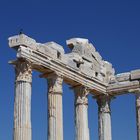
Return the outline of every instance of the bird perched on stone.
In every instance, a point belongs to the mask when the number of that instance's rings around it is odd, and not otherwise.
[[[19,35],[23,34],[23,29],[20,29],[19,31]]]

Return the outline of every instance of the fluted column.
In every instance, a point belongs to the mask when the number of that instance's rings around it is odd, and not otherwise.
[[[111,127],[111,115],[110,106],[110,102],[111,98],[107,96],[101,96],[97,98],[98,110],[98,126],[99,140],[112,140]]]
[[[63,140],[63,117],[62,100],[62,87],[63,77],[62,79],[61,75],[53,75],[48,78],[48,140]]]
[[[32,70],[31,65],[29,62],[25,61],[17,61],[15,65],[16,80],[15,83],[15,93],[14,110],[14,132],[13,139],[16,140],[30,140],[32,139],[31,121],[31,92],[32,74]]]
[[[76,132],[75,136],[75,140],[89,140],[89,134],[88,119],[88,100],[87,96],[89,92],[90,91],[86,89],[88,88],[82,87],[77,87],[74,89],[75,95],[75,128]]]
[[[137,131],[137,140],[140,140],[140,92],[138,93],[136,93],[135,97],[136,95],[136,117]]]

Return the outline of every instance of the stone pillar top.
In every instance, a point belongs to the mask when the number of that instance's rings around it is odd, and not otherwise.
[[[54,73],[50,74],[48,77],[47,75],[49,89],[49,93],[53,93],[62,94],[62,88],[63,80],[63,76],[58,73]]]
[[[21,81],[30,82],[31,84],[32,80],[32,63],[26,60],[20,59],[19,59],[15,61],[11,61],[10,64],[13,64],[15,67],[16,81],[16,82]]]
[[[137,89],[132,91],[134,94],[135,92],[136,102],[135,100],[136,104],[136,108],[140,108],[140,89],[139,88]]]
[[[74,96],[76,96],[75,105],[81,105],[79,104],[84,105],[88,105],[88,101],[87,96],[89,93],[89,89],[86,87],[82,86],[78,86],[74,88],[74,91],[76,95]]]
[[[97,103],[99,107],[100,111],[100,112],[109,113],[111,112],[110,107],[110,102],[113,97],[108,95],[101,95],[103,96],[93,97],[97,99]]]

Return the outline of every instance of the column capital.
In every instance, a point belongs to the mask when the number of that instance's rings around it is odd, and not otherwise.
[[[136,104],[136,108],[140,108],[140,89],[137,90],[133,93],[135,93],[136,101],[135,99]]]
[[[136,88],[136,89],[129,90],[129,92],[134,93],[136,98],[136,102],[135,100],[136,104],[136,108],[140,108],[140,88]]]
[[[111,112],[110,107],[110,102],[112,98],[111,96],[105,95],[101,95],[97,97],[96,96],[97,102],[99,109],[100,112],[109,113]]]
[[[49,86],[48,90],[49,89],[48,93],[58,94],[62,94],[62,88],[63,80],[63,76],[59,74],[55,74],[57,73],[53,74],[52,74],[47,78],[48,82],[48,88]]]
[[[31,84],[32,80],[32,64],[28,61],[24,60],[26,61],[23,61],[17,60],[15,64],[15,70],[16,78],[16,82],[21,81],[30,82]]]
[[[81,86],[79,86],[77,87],[74,88],[75,95],[76,93],[75,97],[76,97],[75,101],[75,105],[88,105],[88,100],[87,96],[89,93],[89,89],[87,87]]]

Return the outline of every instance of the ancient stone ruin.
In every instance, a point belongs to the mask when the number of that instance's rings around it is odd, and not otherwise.
[[[14,65],[16,77],[15,82],[15,92],[14,115],[14,140],[32,140],[31,117],[31,96],[32,72],[33,70],[37,71],[41,73],[40,77],[47,78],[48,82],[48,140],[63,140],[63,124],[62,87],[63,82],[67,83],[74,90],[75,96],[75,140],[90,140],[89,134],[88,121],[88,95],[90,94],[97,100],[99,121],[98,119],[99,140],[112,140],[111,131],[111,124],[110,103],[113,97],[119,95],[130,93],[135,93],[136,98],[137,126],[137,139],[140,140],[140,70],[134,70],[126,73],[116,74],[112,64],[102,59],[102,58],[93,45],[86,39],[78,38],[74,38],[66,41],[67,44],[71,51],[71,53],[65,53],[65,52],[62,46],[54,42],[49,42],[44,44],[36,42],[35,40],[23,34],[9,37],[9,46],[17,51],[17,59],[8,63]]]

